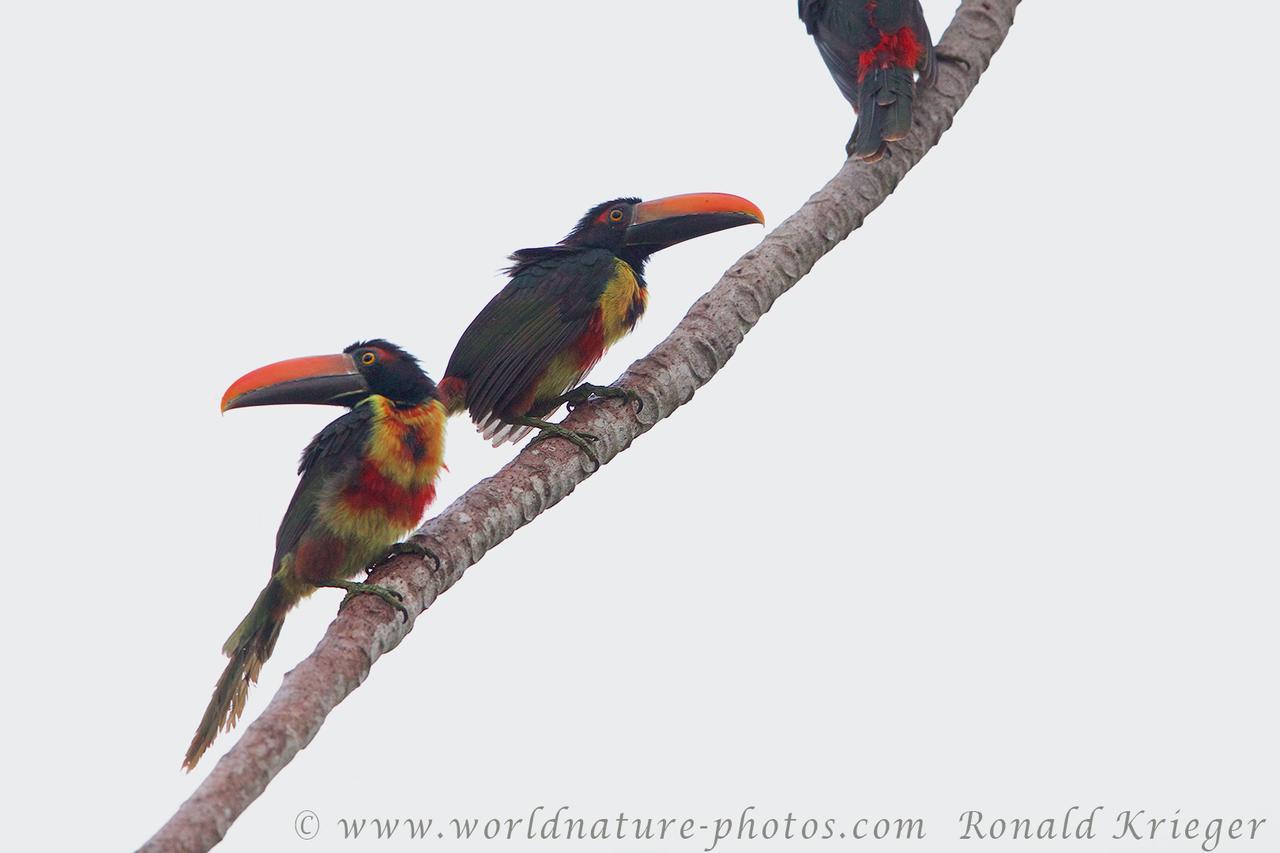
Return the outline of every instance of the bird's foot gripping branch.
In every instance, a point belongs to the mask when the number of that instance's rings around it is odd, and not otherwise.
[[[594,397],[604,399],[619,399],[624,400],[635,406],[637,413],[643,412],[643,400],[637,392],[616,386],[602,386],[585,383],[559,397],[559,402],[567,407],[572,412],[576,407],[589,401]]]
[[[518,425],[541,430],[530,443],[531,445],[552,438],[561,438],[577,446],[591,461],[593,471],[599,468],[601,464],[597,453],[592,444],[599,441],[599,437],[588,432],[571,430],[558,424],[535,418],[517,416],[512,422]]]
[[[372,575],[393,561],[397,556],[409,555],[430,559],[438,572],[441,566],[441,561],[438,555],[431,549],[411,539],[393,545],[388,549],[387,553],[367,567],[367,574]]]
[[[345,590],[346,594],[339,606],[339,610],[344,608],[359,596],[364,595],[370,595],[380,599],[400,614],[403,621],[408,624],[410,616],[408,609],[403,605],[404,597],[401,593],[382,585],[343,580],[334,580],[316,585],[325,588],[334,588]]]

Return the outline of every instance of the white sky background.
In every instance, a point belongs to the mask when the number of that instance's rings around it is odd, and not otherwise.
[[[1259,2],[1225,34],[1207,34],[1201,3],[1026,2],[1010,39],[950,132],[881,209],[765,318],[723,373],[686,408],[467,573],[234,826],[223,849],[339,850],[338,817],[520,817],[539,804],[584,815],[692,816],[705,822],[754,804],[763,816],[921,816],[929,823],[924,850],[951,849],[962,810],[1050,817],[1077,803],[1206,817],[1266,816],[1272,845],[1280,832],[1276,673],[1280,482],[1274,158],[1269,154],[1271,43],[1280,13]],[[751,197],[777,225],[838,169],[852,118],[788,1],[512,2],[483,3],[12,3],[0,11],[0,256],[9,390],[3,423],[9,592],[3,764],[8,848],[129,849],[148,838],[237,739],[224,735],[193,775],[178,767],[223,661],[218,649],[263,584],[300,449],[336,412],[302,407],[217,414],[221,391],[248,368],[381,335],[407,346],[438,379],[458,334],[504,281],[496,272],[513,248],[556,242],[588,206],[616,195],[718,190]],[[694,299],[763,234],[744,227],[662,253],[650,266],[651,310],[592,376],[607,382],[668,333]],[[340,595],[322,593],[293,613],[245,716],[250,722],[330,622]],[[437,510],[511,458],[454,421]],[[322,816],[322,836],[304,845],[292,826],[302,808]],[[936,37],[955,3],[925,3]]]

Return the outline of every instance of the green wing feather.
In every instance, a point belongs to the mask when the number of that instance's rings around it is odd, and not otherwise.
[[[320,499],[340,482],[355,474],[370,427],[373,410],[362,405],[343,415],[328,425],[316,436],[303,452],[299,467],[300,480],[278,530],[272,572],[277,571],[283,558],[294,551],[314,521]]]
[[[445,375],[466,381],[468,409],[474,422],[482,426],[496,414],[524,414],[510,411],[545,372],[554,359],[587,332],[598,301],[613,273],[616,259],[610,251],[599,249],[517,252],[511,281],[484,308],[463,334],[449,361]]]

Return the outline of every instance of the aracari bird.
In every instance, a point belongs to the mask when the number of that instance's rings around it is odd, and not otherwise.
[[[598,465],[589,434],[571,431],[545,420],[563,404],[578,405],[594,395],[639,401],[632,391],[579,383],[610,346],[632,330],[647,306],[647,286],[643,275],[646,262],[655,252],[687,240],[740,225],[765,222],[759,207],[742,197],[716,193],[682,195],[644,202],[635,198],[621,198],[595,205],[557,246],[521,249],[510,256],[509,282],[472,321],[455,347],[440,385],[440,395],[451,415],[466,409],[485,437],[496,445],[521,439],[530,429],[541,429],[540,438],[556,435],[574,442]]]
[[[932,85],[937,75],[936,55],[919,0],[799,0],[799,13],[837,85],[858,116],[846,150],[848,156],[874,163],[888,152],[887,143],[902,139],[909,132],[917,71],[922,85]]]
[[[184,760],[184,768],[192,769],[220,731],[232,728],[243,711],[247,692],[272,652],[288,610],[319,587],[346,589],[348,599],[357,594],[375,594],[407,616],[398,593],[384,587],[348,580],[392,552],[430,553],[411,544],[392,545],[416,526],[435,493],[435,481],[442,464],[446,414],[435,385],[410,354],[383,339],[348,346],[341,354],[285,360],[253,371],[236,381],[222,398],[222,410],[277,404],[328,404],[351,409],[325,427],[303,451],[299,469],[301,478],[278,531],[270,578],[251,609],[222,648],[230,660],[217,684]]]

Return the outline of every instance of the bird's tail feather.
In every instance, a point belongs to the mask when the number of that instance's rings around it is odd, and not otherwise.
[[[493,447],[498,447],[505,443],[516,443],[531,431],[531,427],[506,423],[496,416],[491,416],[488,420],[478,425],[477,429],[485,440],[491,442]]]
[[[249,686],[257,681],[261,668],[273,651],[286,615],[292,603],[287,598],[284,584],[274,576],[259,595],[252,608],[228,639],[222,650],[230,659],[217,683],[210,701],[186,754],[182,767],[191,771],[220,731],[228,731],[233,727],[243,712]]]
[[[915,89],[914,71],[910,68],[895,66],[887,68],[869,68],[859,87],[858,119],[848,146],[848,155],[869,162],[879,160],[887,151],[886,143],[900,140],[906,136],[911,126],[913,100]]]

